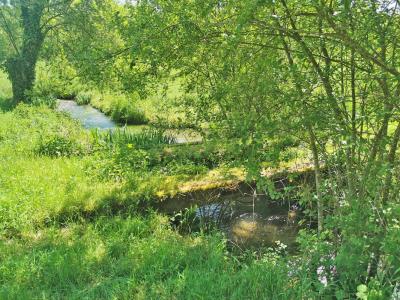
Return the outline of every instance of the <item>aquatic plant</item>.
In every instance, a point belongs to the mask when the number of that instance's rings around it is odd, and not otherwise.
[[[132,132],[125,128],[121,129],[111,130],[105,132],[93,131],[93,135],[97,140],[105,143],[109,145],[124,145],[128,147],[144,148],[148,149],[158,145],[165,145],[172,144],[176,142],[175,138],[167,134],[163,131],[155,128],[146,129],[140,132]]]

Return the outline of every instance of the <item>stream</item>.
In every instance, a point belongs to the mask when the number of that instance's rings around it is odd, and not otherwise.
[[[78,120],[82,125],[86,129],[112,129],[117,127],[116,123],[115,123],[108,117],[103,113],[89,105],[78,105],[75,101],[71,100],[58,100],[57,110],[68,113],[72,118]]]
[[[58,100],[57,110],[68,114],[74,119],[78,120],[82,125],[86,129],[90,129],[111,130],[119,128],[125,128],[133,132],[139,132],[150,127],[147,125],[131,125],[124,127],[122,127],[117,124],[109,117],[103,113],[99,110],[95,108],[90,105],[78,105],[75,101],[71,100]],[[201,142],[201,136],[192,132],[188,130],[166,130],[166,133],[174,138],[176,143],[179,144],[195,142]]]
[[[195,220],[203,225],[215,227],[224,232],[227,238],[232,245],[241,249],[265,246],[276,246],[278,242],[285,244],[289,252],[296,252],[296,238],[299,228],[298,224],[299,218],[296,209],[292,207],[290,203],[273,201],[264,195],[255,195],[250,191],[245,192],[238,190],[223,192],[216,190],[192,194],[188,197],[168,199],[158,204],[156,208],[161,212],[173,215],[187,209],[193,208]],[[89,105],[79,105],[73,100],[59,100],[57,110],[68,113],[73,118],[80,121],[85,129],[93,129],[112,130],[120,127],[102,112]],[[175,137],[177,143],[183,143],[199,141],[198,137],[194,138],[183,131],[170,131],[169,134]],[[138,131],[142,130],[148,126],[129,126],[129,130]]]

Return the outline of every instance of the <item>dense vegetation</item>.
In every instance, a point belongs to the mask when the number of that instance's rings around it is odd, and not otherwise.
[[[400,3],[395,0],[296,1],[224,0],[185,1],[41,0],[0,1],[0,83],[0,298],[9,299],[82,299],[159,299],[223,298],[246,299],[398,299],[400,292],[400,175],[398,146],[400,137],[400,59],[399,55]],[[156,211],[157,203],[201,189],[229,186],[244,181],[273,200],[293,196],[312,225],[298,235],[298,253],[289,256],[282,246],[244,250],[232,249],[230,242],[216,227],[181,230],[190,218],[190,210],[177,220]],[[86,130],[69,116],[56,110],[57,99],[72,99],[81,105],[93,105],[125,128],[107,132]],[[195,130],[204,139],[201,144],[173,145],[170,128]],[[312,183],[291,179],[299,165],[311,167]],[[292,186],[276,190],[271,174],[283,170]],[[152,125],[138,132],[125,127],[129,125]]]

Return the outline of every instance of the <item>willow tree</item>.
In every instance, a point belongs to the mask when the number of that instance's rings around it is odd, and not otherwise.
[[[2,66],[7,73],[12,83],[13,97],[14,103],[28,99],[27,94],[32,88],[35,80],[35,70],[39,55],[46,38],[51,32],[57,30],[64,25],[65,17],[70,11],[73,0],[4,0],[0,2],[0,29],[7,38],[10,50],[0,58]]]
[[[328,232],[327,242],[332,245],[331,254],[335,253],[338,276],[352,274],[352,285],[374,277],[383,258],[393,263],[384,272],[396,277],[396,267],[400,266],[397,249],[388,247],[400,236],[396,223],[399,216],[399,165],[398,146],[400,135],[398,99],[400,95],[400,59],[399,55],[400,17],[398,1],[326,1],[322,0],[238,1],[191,1],[186,3],[163,0],[142,1],[131,7],[131,15],[126,17],[125,39],[131,46],[131,59],[155,66],[162,71],[169,69],[180,72],[187,82],[187,90],[196,95],[185,102],[189,112],[202,122],[207,122],[221,137],[241,139],[239,156],[244,157],[244,161],[257,160],[261,167],[267,156],[264,152],[273,151],[268,145],[269,140],[281,140],[288,136],[296,136],[308,147],[314,165],[315,179],[315,194],[311,201],[318,207],[318,227],[321,239]]]

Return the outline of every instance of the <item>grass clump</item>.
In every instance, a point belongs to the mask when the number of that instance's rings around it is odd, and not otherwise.
[[[86,105],[90,104],[93,96],[91,92],[86,91],[82,91],[78,93],[75,99],[76,103],[79,105]]]
[[[145,129],[139,132],[132,132],[124,128],[124,129],[111,130],[104,133],[99,132],[95,131],[94,135],[96,139],[109,145],[117,144],[124,145],[131,145],[140,148],[150,148],[161,145],[166,145],[175,143],[175,138],[167,134],[162,130],[155,128],[151,128]]]
[[[129,97],[125,95],[121,94],[115,94],[105,93],[101,94],[97,93],[92,98],[91,104],[106,114],[110,116],[116,122],[120,124],[135,125],[140,125],[147,124],[149,121],[144,112],[144,111],[139,108],[138,103],[139,101],[138,96],[133,95]]]

